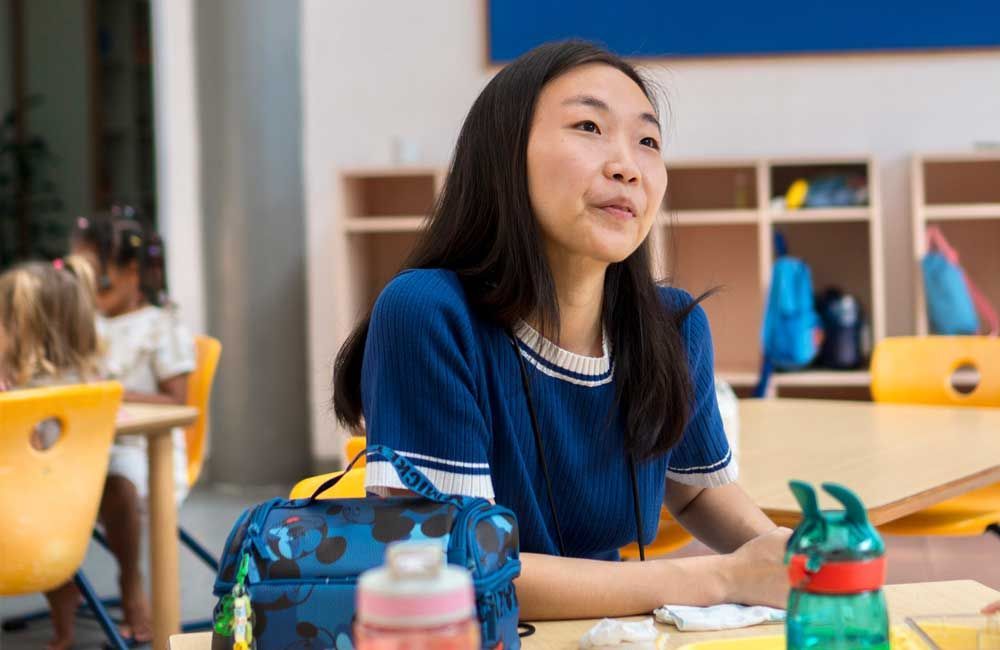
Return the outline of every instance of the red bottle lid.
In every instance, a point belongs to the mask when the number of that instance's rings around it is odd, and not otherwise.
[[[796,554],[791,557],[788,570],[791,587],[810,593],[825,594],[854,594],[877,590],[884,586],[886,575],[886,558],[883,556],[866,560],[862,560],[824,563],[818,571],[812,572],[807,569],[807,557],[803,554]]]

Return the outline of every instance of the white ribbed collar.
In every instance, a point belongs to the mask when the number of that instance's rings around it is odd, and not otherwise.
[[[609,349],[609,344],[605,331],[602,336],[603,357],[594,357],[577,354],[562,348],[558,346],[544,337],[527,323],[522,320],[514,324],[514,332],[518,339],[538,357],[548,363],[560,369],[586,377],[601,378],[606,377],[611,369],[611,361]]]

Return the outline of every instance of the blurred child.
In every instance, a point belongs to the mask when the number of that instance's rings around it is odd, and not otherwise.
[[[0,275],[0,388],[7,390],[54,385],[82,383],[97,379],[98,343],[95,327],[94,278],[89,264],[80,257],[71,257],[53,263],[35,262],[20,265]],[[71,580],[45,595],[51,607],[55,636],[48,647],[54,649],[68,648],[72,644],[74,615],[81,596]],[[52,446],[61,434],[57,426],[48,427],[41,426],[32,434],[31,445],[42,451]]]
[[[103,377],[120,381],[125,387],[124,401],[184,405],[187,395],[188,376],[195,368],[195,350],[192,336],[179,320],[165,293],[163,244],[159,236],[133,219],[114,215],[78,219],[72,241],[73,252],[89,260],[97,278],[98,331],[104,349],[101,364]],[[146,439],[142,436],[119,436],[113,445],[108,476],[100,512],[111,550],[118,560],[120,571],[119,577],[125,622],[121,634],[137,642],[149,641],[152,635],[149,603],[144,590],[139,566],[140,506],[148,494]],[[178,499],[183,499],[187,489],[184,429],[176,428],[173,433],[175,456],[175,482]]]

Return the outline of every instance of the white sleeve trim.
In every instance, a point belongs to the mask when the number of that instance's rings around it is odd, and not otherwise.
[[[397,452],[408,459],[417,461],[421,460],[425,460],[457,467],[484,469],[489,469],[489,464],[484,462],[483,463],[456,461],[448,459],[411,452],[404,451]]]
[[[719,470],[706,473],[678,473],[668,470],[667,477],[675,482],[690,486],[707,488],[716,487],[720,487],[737,481],[739,474],[738,465],[734,457],[726,466]]]
[[[422,467],[417,463],[418,467],[434,485],[438,490],[444,493],[491,499],[495,499],[491,476],[487,474],[465,474]],[[374,493],[383,495],[387,493],[380,488],[408,489],[401,481],[390,463],[383,461],[368,462],[365,468],[365,488]]]

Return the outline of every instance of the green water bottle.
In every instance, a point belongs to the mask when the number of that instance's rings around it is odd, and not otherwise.
[[[787,648],[797,650],[828,650],[889,649],[890,640],[887,610],[882,588],[885,580],[886,565],[883,541],[868,520],[864,505],[852,491],[838,484],[824,483],[822,488],[843,505],[845,510],[820,511],[813,486],[799,481],[791,481],[790,487],[803,511],[803,519],[789,540],[785,559],[791,584],[786,621]]]

